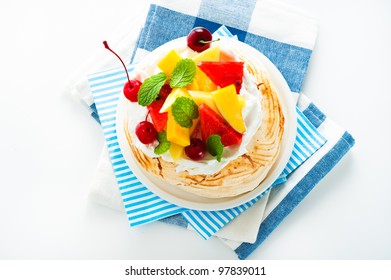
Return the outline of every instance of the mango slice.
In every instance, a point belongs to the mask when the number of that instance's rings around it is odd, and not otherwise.
[[[203,71],[197,67],[195,78],[194,78],[198,85],[198,90],[203,91],[213,91],[217,89],[217,87]]]
[[[175,102],[176,98],[184,96],[185,97],[191,98],[190,94],[188,93],[187,89],[183,88],[174,88],[170,94],[167,97],[164,103],[159,112],[160,113],[168,112],[174,102]]]
[[[236,92],[236,89],[234,85],[229,85],[229,86],[222,88],[211,93],[218,109],[220,113],[223,117],[230,125],[235,130],[240,133],[245,133],[246,129],[242,114],[242,107],[239,102],[238,96]]]
[[[178,161],[179,159],[183,158],[184,152],[184,147],[176,144],[172,142],[171,141],[171,146],[169,152],[170,150],[170,154],[174,162]]]
[[[219,61],[220,59],[220,47],[219,45],[215,45],[202,52],[201,52],[194,57],[193,56],[193,60],[196,64],[201,61]]]
[[[221,116],[221,115],[216,105],[212,95],[211,92],[199,91],[189,91],[189,93],[193,99],[194,101],[198,106],[203,103],[205,104],[214,111]]]
[[[157,65],[167,76],[171,76],[171,74],[176,65],[181,59],[180,55],[174,50],[171,50]]]
[[[189,90],[193,90],[198,91],[199,89],[198,83],[197,83],[196,79],[193,79],[192,83],[186,86],[187,89]]]
[[[238,99],[241,110],[242,109],[246,106],[246,102],[245,98],[241,95],[238,95]]]
[[[190,145],[190,129],[188,128],[181,127],[175,120],[172,114],[171,110],[168,111],[167,129],[166,134],[167,132],[167,140],[180,146],[184,147]]]

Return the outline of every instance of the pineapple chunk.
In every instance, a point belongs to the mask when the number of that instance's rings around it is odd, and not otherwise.
[[[170,150],[170,154],[174,162],[178,161],[179,159],[183,158],[184,152],[184,147],[176,144],[175,143],[171,143]]]
[[[157,65],[167,76],[171,76],[171,74],[176,65],[181,59],[180,55],[174,50],[171,50]]]
[[[171,110],[168,111],[167,129],[166,134],[167,132],[167,140],[180,146],[184,147],[190,145],[190,129],[188,128],[181,127],[175,120],[172,114]]]
[[[210,92],[200,91],[189,91],[189,93],[193,99],[194,101],[198,106],[203,103],[205,104],[214,111],[218,114],[221,115],[216,105],[212,95]]]
[[[205,61],[219,61],[220,59],[220,47],[219,45],[215,45],[200,53],[193,57],[193,61],[197,64],[198,62]]]
[[[183,88],[174,88],[170,94],[167,97],[164,103],[159,112],[161,113],[168,112],[174,102],[175,102],[176,98],[184,96],[185,97],[191,98],[190,94],[188,93],[187,89]]]
[[[240,133],[245,133],[246,129],[242,114],[242,108],[239,102],[238,96],[236,92],[236,89],[234,85],[231,85],[212,92],[212,95],[218,109],[223,117],[230,125],[235,130]]]

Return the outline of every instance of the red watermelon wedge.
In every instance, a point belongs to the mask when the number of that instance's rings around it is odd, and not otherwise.
[[[158,98],[150,104],[147,108],[149,112],[153,124],[157,132],[160,132],[164,130],[166,126],[167,122],[168,116],[167,112],[163,113],[159,112],[163,105],[167,97],[171,91],[171,89],[169,85],[164,85],[160,91],[159,94]]]
[[[243,75],[243,62],[221,62],[203,61],[198,64],[198,66],[214,83],[222,88],[234,84],[235,86],[238,95],[241,88]]]
[[[202,137],[203,141],[207,140],[209,136],[216,134],[221,136],[221,141],[224,146],[228,146],[240,144],[242,140],[242,135],[235,130],[221,117],[215,112],[211,109],[204,103],[199,105],[200,124]]]

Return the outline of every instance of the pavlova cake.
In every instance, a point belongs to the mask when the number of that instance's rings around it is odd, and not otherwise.
[[[131,74],[124,86],[124,94],[127,99],[127,117],[123,127],[116,127],[123,130],[132,153],[139,166],[151,174],[185,191],[204,197],[219,198],[236,196],[253,190],[264,180],[279,154],[284,128],[284,117],[278,97],[261,63],[254,53],[244,51],[230,39],[223,38],[213,41],[211,33],[205,28],[199,27],[192,30],[186,38],[181,38],[168,43],[166,47],[141,62]],[[106,48],[110,49],[105,41]]]

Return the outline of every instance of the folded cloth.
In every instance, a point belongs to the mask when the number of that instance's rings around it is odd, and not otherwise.
[[[302,83],[316,35],[316,22],[311,16],[296,9],[283,4],[267,1],[233,1],[231,5],[221,5],[220,1],[209,2],[205,1],[194,1],[190,5],[175,1],[164,3],[165,8],[154,5],[150,9],[145,26],[142,31],[138,42],[139,50],[148,50],[159,37],[164,29],[163,34],[172,33],[176,36],[183,36],[187,34],[188,28],[182,28],[182,31],[165,29],[163,25],[158,26],[156,19],[165,20],[172,18],[183,23],[193,22],[188,26],[203,25],[213,30],[222,23],[227,24],[229,29],[242,40],[251,45],[260,47],[262,52],[268,56],[284,75],[292,91],[299,93]],[[302,168],[309,165],[317,153],[313,157],[307,161],[295,172],[290,175],[288,182],[271,193],[267,208],[267,217],[262,223],[256,242],[251,247],[249,242],[241,243],[230,242],[231,246],[235,248],[240,258],[244,258],[261,243],[274,228],[270,226],[266,227],[264,222],[271,221],[275,227],[286,215],[278,215],[279,221],[274,213],[288,213],[303,199],[304,195],[298,196],[290,206],[285,199],[275,199],[284,197],[288,193],[280,190],[289,189],[285,186],[299,173],[305,175],[308,170]],[[354,142],[347,132],[342,139],[347,143],[345,149],[334,149],[333,163],[322,169],[324,173],[321,177],[317,172],[311,176],[311,184],[306,187],[310,190],[333,166],[347,151]],[[311,104],[303,113],[311,122],[317,119],[319,111],[311,111],[317,107]],[[163,219],[168,222],[187,227],[188,222],[178,215],[171,218]],[[143,51],[137,51],[134,57],[136,61]],[[171,15],[166,14],[171,10],[166,8],[184,12],[181,14],[171,11]],[[329,143],[333,144],[334,138],[322,147],[322,151]],[[262,220],[262,215],[259,215],[257,221]],[[155,29],[149,29],[155,24]],[[281,205],[284,200],[286,204]],[[240,216],[235,222],[240,220]]]

